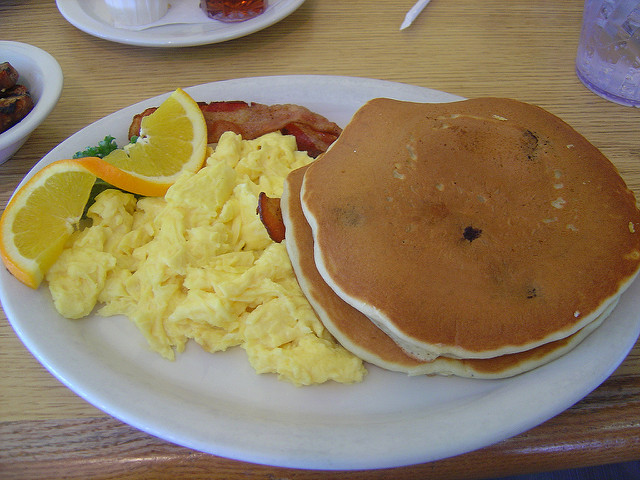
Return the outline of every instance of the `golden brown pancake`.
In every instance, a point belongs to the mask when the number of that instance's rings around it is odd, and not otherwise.
[[[468,360],[440,357],[430,361],[420,361],[406,354],[394,341],[378,328],[363,314],[345,302],[325,283],[317,269],[313,257],[313,239],[311,229],[305,219],[300,202],[300,190],[306,166],[292,172],[285,181],[281,204],[286,230],[285,244],[301,288],[324,325],[344,347],[367,362],[389,370],[403,372],[410,375],[431,374],[453,375],[476,378],[504,378],[528,371],[561,356],[573,348],[604,320],[613,306],[598,319],[569,337],[549,343],[527,351],[488,359],[472,359]]]
[[[634,279],[640,264],[640,215],[633,195],[613,165],[592,144],[557,117],[537,107],[508,99],[484,98],[444,104],[422,104],[375,98],[360,109],[332,147],[305,172],[301,196],[304,213],[313,231],[316,264],[324,280],[345,301],[364,314],[412,355],[427,360],[441,355],[465,358],[488,358],[527,350],[569,336],[595,320]]]
[[[302,290],[320,319],[328,330],[343,346],[362,359],[384,368],[397,371],[410,372],[424,363],[406,354],[395,342],[379,329],[365,316],[338,297],[324,281],[316,268],[313,256],[313,239],[311,230],[303,214],[300,201],[300,190],[306,166],[290,173],[284,183],[284,189],[280,204],[285,225],[285,244],[295,273]]]

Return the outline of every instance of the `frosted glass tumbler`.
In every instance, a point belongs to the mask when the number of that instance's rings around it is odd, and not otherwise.
[[[579,78],[587,87],[597,94],[611,101],[625,105],[640,107],[640,0],[586,0],[584,9],[582,30],[576,58],[576,71]]]

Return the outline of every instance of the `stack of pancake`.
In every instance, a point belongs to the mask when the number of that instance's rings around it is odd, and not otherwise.
[[[604,321],[640,269],[640,215],[634,197],[615,168],[593,145],[560,119],[538,107],[508,99],[484,98],[443,104],[424,104],[374,98],[359,110],[330,149],[315,162],[288,175],[281,204],[286,231],[285,243],[301,288],[325,326],[348,350],[374,365],[411,374],[437,374],[484,378],[502,378],[522,373],[550,361],[571,350]]]

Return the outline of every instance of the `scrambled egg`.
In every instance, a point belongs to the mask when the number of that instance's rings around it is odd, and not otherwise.
[[[258,196],[261,191],[272,197],[281,197],[284,179],[289,171],[309,163],[312,159],[296,149],[295,137],[272,133],[248,142],[231,132],[224,134],[203,168],[195,174],[185,174],[170,188],[164,198],[136,198],[130,194],[111,189],[100,194],[87,213],[93,225],[75,233],[46,278],[57,310],[67,318],[80,318],[91,313],[98,304],[97,313],[104,316],[123,314],[130,318],[145,336],[151,348],[172,361],[191,338],[211,353],[239,345],[244,348],[253,367],[259,373],[271,372],[299,386],[332,380],[347,383],[361,381],[366,373],[363,362],[338,344],[319,321],[297,284],[284,244],[275,243],[269,237],[256,212]]]

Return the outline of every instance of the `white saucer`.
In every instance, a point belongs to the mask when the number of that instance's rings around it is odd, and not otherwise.
[[[305,0],[270,0],[267,8],[264,13],[252,19],[235,23],[226,23],[208,19],[199,7],[199,0],[172,0],[169,12],[159,21],[154,23],[149,29],[116,28],[103,0],[56,0],[57,7],[66,20],[79,29],[91,35],[114,42],[139,46],[162,47],[182,47],[222,42],[251,34],[276,23],[297,9]]]

